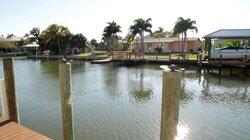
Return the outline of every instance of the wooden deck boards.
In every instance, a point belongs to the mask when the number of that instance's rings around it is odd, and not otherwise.
[[[51,139],[41,134],[18,124],[14,122],[10,122],[2,126],[0,126],[0,140],[51,140]],[[0,122],[2,122],[6,120],[1,117],[0,118]]]
[[[6,120],[4,118],[0,116],[0,123],[4,121]]]
[[[206,66],[217,67],[232,67],[239,68],[250,67],[250,63],[248,62],[245,64],[244,62],[236,61],[224,61],[221,63],[217,61],[218,62],[214,61],[216,62],[211,61],[213,62],[203,61],[202,62],[202,66]]]

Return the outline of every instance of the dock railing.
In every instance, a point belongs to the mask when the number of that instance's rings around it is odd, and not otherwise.
[[[125,51],[114,51],[110,54],[112,54],[112,59],[144,59],[159,60],[181,60],[182,58],[181,53],[175,52],[166,52],[158,53],[154,52],[146,53],[143,55],[144,57],[137,52]],[[200,52],[186,52],[185,51],[183,60],[194,60],[198,61]]]

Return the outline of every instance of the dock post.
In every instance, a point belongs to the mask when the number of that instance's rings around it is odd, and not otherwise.
[[[244,76],[248,76],[247,75],[247,55],[245,53],[244,58],[244,65],[243,70]],[[245,78],[246,77],[244,77],[244,78]]]
[[[19,116],[18,105],[16,92],[15,85],[15,79],[13,63],[13,58],[4,58],[3,61],[4,76],[5,80],[6,98],[7,100],[7,107],[6,111],[8,115],[8,119],[17,123],[19,123]]]
[[[176,136],[177,132],[178,119],[179,113],[179,95],[181,92],[181,72],[172,71],[169,69],[165,69],[163,72],[163,81],[162,100],[161,119],[161,132],[160,139],[163,140],[174,140]]]
[[[222,68],[222,55],[220,55],[220,59],[219,70],[219,76],[221,76]]]
[[[197,60],[198,58],[197,62],[199,63],[199,72],[201,72],[202,68],[202,54],[199,54],[198,52]]]
[[[71,64],[69,63],[59,63],[59,72],[60,86],[61,104],[62,117],[63,129],[63,134],[64,140],[74,140],[74,135],[73,118],[73,113],[72,109],[73,105],[72,100],[71,81]]]

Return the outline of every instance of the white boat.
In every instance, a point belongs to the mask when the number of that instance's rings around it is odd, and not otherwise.
[[[250,47],[244,47],[246,48],[240,47],[225,47],[223,48],[216,49],[212,51],[211,50],[211,54],[210,59],[220,59],[220,56],[222,56],[222,59],[244,59],[246,54],[248,59],[249,58],[250,60]]]

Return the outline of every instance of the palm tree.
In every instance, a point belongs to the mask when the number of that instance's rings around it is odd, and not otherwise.
[[[120,26],[116,23],[114,21],[106,23],[109,25],[105,27],[103,32],[103,36],[102,40],[109,40],[109,44],[110,42],[112,46],[111,50],[112,50],[115,48],[115,44],[117,41],[117,37],[118,39],[117,33],[121,32],[121,26]]]
[[[162,27],[158,27],[158,31],[157,29],[153,34],[153,37],[156,38],[163,38],[167,36],[167,35],[163,28]]]
[[[181,50],[182,56],[184,59],[184,49],[186,48],[187,32],[189,30],[193,30],[191,31],[196,30],[194,31],[198,32],[198,28],[195,25],[196,23],[197,22],[190,19],[191,18],[185,19],[183,17],[179,17],[176,23],[175,24],[173,31],[174,35],[178,35],[179,37],[180,33],[182,37]]]
[[[163,27],[158,27],[158,30],[154,32],[154,34],[157,33],[155,34],[159,33],[163,33],[164,31]]]
[[[142,54],[144,58],[144,53],[143,55],[144,49],[144,33],[146,32],[150,32],[148,33],[152,34],[151,27],[152,29],[152,24],[149,22],[153,19],[149,18],[146,20],[145,20],[141,18],[134,20],[134,25],[130,26],[130,31],[134,38],[137,34],[139,34],[141,42],[141,45],[139,49],[140,55]]]
[[[62,54],[62,52],[60,44],[60,40],[62,40],[71,34],[67,27],[61,26],[54,24],[51,25],[41,33],[42,38],[46,45],[47,44],[51,44],[52,42],[56,42],[59,50],[60,54]],[[65,54],[65,49],[64,52]]]
[[[8,34],[6,38],[11,38],[15,36],[14,34]]]
[[[29,35],[33,36],[31,38],[32,42],[37,41],[39,44],[40,38],[40,29],[38,28],[33,28],[29,33]]]

